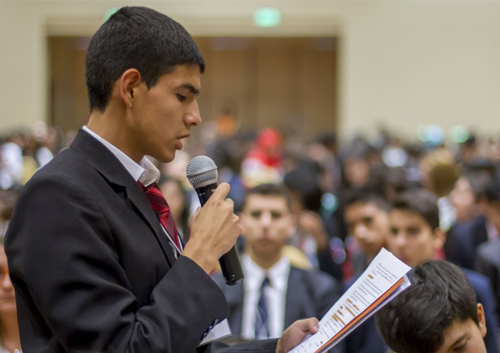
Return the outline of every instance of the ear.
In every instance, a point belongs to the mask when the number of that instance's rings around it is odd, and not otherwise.
[[[445,241],[446,239],[446,235],[444,231],[440,228],[439,227],[434,230],[434,237],[435,235],[434,242],[434,248],[437,250],[441,250],[444,246]]]
[[[483,339],[484,338],[487,332],[485,317],[484,309],[482,305],[483,304],[478,303],[477,306],[477,310],[478,326],[482,335]]]
[[[136,69],[131,68],[125,71],[121,76],[118,83],[119,87],[118,86],[120,96],[126,107],[132,108],[134,100],[135,100],[138,86],[143,83],[142,78],[140,72]]]

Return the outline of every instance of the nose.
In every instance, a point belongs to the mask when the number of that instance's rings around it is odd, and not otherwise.
[[[268,228],[271,223],[271,216],[269,212],[264,212],[261,214],[260,223],[263,228]]]
[[[404,235],[400,232],[398,232],[393,238],[393,242],[396,247],[396,249],[402,249],[405,247],[406,239]]]
[[[1,286],[4,291],[9,291],[13,290],[13,286],[9,275],[8,276],[8,273],[4,274],[2,279],[1,282]]]
[[[353,233],[354,231],[354,236],[360,239],[364,239],[366,236],[366,228],[365,226],[361,224],[357,224],[354,228]]]
[[[196,100],[193,100],[192,104],[190,104],[189,109],[186,115],[185,119],[186,121],[186,125],[191,127],[194,126],[200,125],[202,121],[200,112],[198,104]]]

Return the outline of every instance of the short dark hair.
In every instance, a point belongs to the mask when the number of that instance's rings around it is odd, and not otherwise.
[[[171,72],[180,64],[192,64],[199,65],[200,72],[204,72],[204,60],[196,44],[188,32],[178,23],[167,16],[156,11],[145,7],[123,7],[109,18],[98,30],[91,39],[85,60],[86,72],[86,81],[91,112],[96,107],[99,111],[104,112],[109,102],[114,82],[128,69],[135,68],[140,72],[142,79],[147,85],[148,89],[154,86],[161,75]]]
[[[376,207],[383,210],[387,212],[391,209],[391,206],[384,196],[380,194],[375,192],[370,188],[353,188],[346,191],[342,199],[342,203],[345,210],[353,204],[358,203],[362,203],[366,204],[371,203],[375,204]]]
[[[391,301],[376,314],[376,321],[378,329],[387,345],[396,352],[405,353],[436,352],[444,343],[443,331],[457,321],[461,322],[471,319],[478,325],[476,295],[464,273],[456,266],[446,261],[432,260],[415,267],[411,276],[412,286]]]
[[[297,195],[304,209],[317,212],[321,209],[322,203],[322,198],[323,194],[319,180],[320,173],[322,172],[322,167],[319,163],[309,160],[307,161],[302,161],[301,166],[297,169],[295,169],[286,173],[283,179],[284,185],[293,193]]]
[[[277,196],[282,197],[285,199],[288,209],[291,210],[291,199],[290,194],[287,188],[280,184],[274,184],[269,183],[265,184],[261,184],[248,190],[243,201],[242,210],[244,210],[248,198],[252,195],[273,196]]]
[[[392,210],[396,209],[418,214],[423,218],[433,231],[440,226],[438,202],[437,197],[431,192],[421,188],[412,189],[399,194],[392,204]]]
[[[463,175],[468,181],[475,197],[475,201],[479,201],[483,197],[488,186],[491,180],[491,176],[488,172],[482,171],[473,171],[471,172],[467,172]],[[500,199],[500,191],[499,193],[499,201]]]
[[[497,177],[491,180],[488,184],[485,191],[485,196],[487,201],[490,202],[496,202],[500,201],[500,179]]]

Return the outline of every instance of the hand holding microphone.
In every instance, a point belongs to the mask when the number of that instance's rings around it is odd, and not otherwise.
[[[205,156],[197,156],[190,161],[187,168],[187,177],[197,192],[202,208],[196,212],[193,218],[191,237],[183,254],[198,262],[203,267],[199,261],[210,263],[214,256],[218,258],[225,281],[229,285],[234,285],[244,277],[234,243],[241,232],[241,228],[238,217],[234,213],[234,203],[226,197],[229,191],[229,185],[224,183],[217,187],[218,172],[215,163],[209,158]]]

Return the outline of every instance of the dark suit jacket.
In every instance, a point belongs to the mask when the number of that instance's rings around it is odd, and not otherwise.
[[[207,274],[194,261],[182,256],[176,260],[158,220],[147,199],[135,181],[113,154],[103,145],[84,131],[80,131],[70,148],[62,152],[31,179],[22,192],[12,218],[6,239],[6,247],[11,277],[16,293],[21,338],[23,351],[31,353],[68,352],[141,352],[210,352],[210,345],[197,350],[201,337],[210,326],[227,316],[228,310],[224,295]]]
[[[292,266],[290,269],[286,296],[284,328],[288,327],[297,320],[312,317],[316,317],[320,319],[340,297],[342,292],[342,287],[335,279],[328,275],[319,271],[313,270],[303,270]],[[228,320],[233,336],[241,336],[243,315],[244,283],[240,283],[234,286],[230,286],[226,285],[221,274],[216,274],[214,277],[215,282],[220,286],[226,297],[229,307],[229,315]]]
[[[495,314],[495,305],[492,288],[488,278],[476,272],[465,269],[462,269],[475,292],[477,302],[482,304],[485,312],[487,333],[484,339],[486,348],[488,353],[498,353],[498,323]]]
[[[485,275],[489,278],[492,285],[495,296],[496,302],[496,308],[497,320],[500,320],[500,241],[493,243],[485,243],[480,245],[477,250],[476,263],[476,270],[481,273]]]
[[[446,259],[458,266],[472,270],[475,268],[475,263],[476,249],[478,245],[487,241],[488,239],[488,235],[486,225],[486,218],[483,216],[477,216],[471,220],[455,224],[448,232],[445,248]]]

